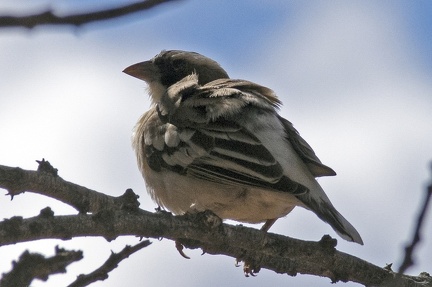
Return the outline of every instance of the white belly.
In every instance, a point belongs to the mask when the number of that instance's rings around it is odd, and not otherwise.
[[[176,214],[182,214],[188,211],[199,211],[210,210],[223,219],[231,219],[242,222],[255,223],[263,222],[269,219],[278,218],[287,215],[297,205],[302,205],[295,197],[287,193],[262,189],[237,186],[222,185],[207,181],[188,177],[169,171],[161,172],[157,173],[149,169],[146,171],[146,183],[152,182],[152,186],[148,186],[148,190],[154,201],[161,206],[166,208]]]

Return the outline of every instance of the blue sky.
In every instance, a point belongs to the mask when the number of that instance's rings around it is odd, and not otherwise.
[[[338,249],[381,266],[393,262],[398,266],[402,256],[403,244],[410,238],[412,223],[430,175],[429,167],[432,157],[432,4],[428,1],[194,1],[174,3],[124,19],[88,25],[78,29],[71,27],[40,27],[29,31],[17,28],[0,30],[0,148],[0,164],[36,169],[35,160],[44,157],[55,165],[64,179],[113,195],[121,195],[128,187],[140,194],[141,207],[151,211],[155,206],[146,194],[130,144],[131,130],[137,119],[150,106],[144,83],[120,73],[126,66],[150,58],[163,49],[181,49],[199,52],[218,61],[232,77],[250,80],[274,89],[284,104],[279,113],[291,121],[313,148],[322,161],[336,170],[338,176],[319,180],[336,207],[361,233],[366,245],[361,246],[343,241],[326,225],[309,212],[299,209],[277,222],[270,231],[305,240],[319,240],[324,233],[338,238]],[[221,256],[200,255],[198,250],[186,250],[192,259],[187,261],[178,255],[172,242],[153,240],[154,244],[120,264],[107,281],[92,286],[118,286],[127,282],[129,286],[155,285],[226,286],[261,286],[265,284],[301,286],[328,286],[331,280],[301,275],[291,277],[262,270],[257,278],[244,278],[240,269],[234,267],[234,260]],[[137,239],[129,237],[107,243],[103,239],[89,238],[67,241],[51,240],[0,248],[0,272],[6,272],[24,248],[53,255],[55,245],[84,250],[85,260],[68,267],[69,275],[53,276],[48,283],[35,282],[33,286],[58,286],[71,281],[80,273],[95,269],[109,256],[110,250],[118,251],[126,244],[135,244]],[[70,214],[74,212],[70,207],[27,192],[11,201],[6,197],[0,197],[0,215],[5,218],[15,215],[33,216],[49,204],[57,214]],[[430,217],[426,223],[424,240],[416,253],[417,266],[409,271],[414,275],[422,271],[432,272],[432,237],[432,221]],[[99,1],[74,1],[73,7],[66,1],[34,1],[32,5],[43,8],[48,5],[59,11],[99,5]],[[28,9],[28,1],[3,1],[0,11],[24,11]],[[336,286],[360,286],[353,283],[340,283]]]

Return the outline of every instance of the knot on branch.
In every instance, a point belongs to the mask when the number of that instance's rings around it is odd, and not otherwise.
[[[138,211],[139,209],[140,204],[138,200],[139,196],[130,188],[128,188],[123,195],[122,195],[117,198],[121,203],[121,210],[130,211]]]
[[[319,243],[320,247],[329,253],[334,253],[336,250],[337,243],[337,239],[333,238],[329,235],[324,235],[320,240],[318,243]]]
[[[40,212],[39,217],[42,218],[49,219],[54,218],[54,211],[49,207],[47,207],[43,209]]]
[[[57,178],[58,174],[58,169],[53,167],[50,163],[51,162],[47,161],[43,158],[41,161],[37,160],[35,161],[38,163],[38,167],[37,171],[40,172],[42,172],[50,174]]]

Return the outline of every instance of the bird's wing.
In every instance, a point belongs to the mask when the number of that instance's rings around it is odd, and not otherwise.
[[[145,137],[151,139],[146,142],[146,148],[147,161],[150,167],[156,170],[167,169],[190,176],[222,184],[261,187],[296,194],[307,192],[307,188],[291,180],[286,176],[280,164],[254,134],[241,125],[238,119],[244,112],[251,112],[251,107],[261,111],[265,110],[276,113],[273,109],[280,103],[270,89],[245,81],[225,79],[212,82],[200,87],[192,75],[170,87],[165,97],[158,105],[155,110],[155,115],[163,124],[158,128],[154,129],[152,135]]]
[[[286,136],[288,140],[292,145],[294,149],[301,158],[305,163],[308,168],[315,177],[326,176],[333,176],[337,173],[331,168],[323,164],[316,155],[311,147],[300,135],[291,122],[279,116],[279,118],[282,123],[284,127],[286,132]]]

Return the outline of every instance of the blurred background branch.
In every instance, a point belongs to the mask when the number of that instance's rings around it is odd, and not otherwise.
[[[422,234],[422,226],[424,225],[426,216],[429,206],[432,195],[432,175],[431,177],[431,182],[426,189],[425,198],[424,198],[416,221],[414,225],[413,233],[411,243],[405,247],[405,255],[403,261],[400,266],[398,272],[402,274],[405,273],[408,268],[414,265],[414,260],[413,256],[415,248],[421,241],[423,237]]]
[[[6,273],[3,273],[0,279],[0,286],[5,287],[13,287],[30,286],[32,281],[36,279],[47,281],[50,275],[61,273],[66,273],[66,267],[72,263],[80,260],[84,257],[81,251],[71,251],[56,247],[55,250],[55,255],[50,257],[46,257],[41,254],[35,253],[31,253],[28,251],[24,251],[18,260],[13,262],[13,267],[11,271]]]
[[[84,13],[80,14],[64,15],[64,16],[56,14],[55,12],[50,10],[35,14],[23,16],[0,15],[0,28],[11,27],[19,27],[32,28],[43,25],[67,25],[80,26],[93,22],[109,20],[148,10],[165,3],[172,2],[177,2],[180,0],[149,0],[145,1],[142,1],[135,3],[114,8]]]

